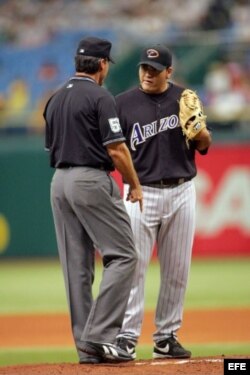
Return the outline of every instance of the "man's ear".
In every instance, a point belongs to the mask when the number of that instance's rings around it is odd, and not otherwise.
[[[170,77],[173,71],[173,70],[172,66],[171,66],[167,68],[166,71],[168,77]]]
[[[100,59],[99,62],[99,71],[101,71],[105,68],[106,62],[106,60],[104,59]]]

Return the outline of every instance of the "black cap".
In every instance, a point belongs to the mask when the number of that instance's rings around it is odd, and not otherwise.
[[[114,62],[110,56],[110,52],[112,45],[112,43],[107,40],[98,38],[96,37],[89,37],[82,39],[79,43],[76,53],[78,55],[82,55],[100,58],[106,58],[110,61],[114,63]]]
[[[146,64],[151,66],[157,70],[162,71],[172,65],[172,55],[170,51],[165,45],[161,44],[157,44],[146,48],[142,51],[140,61],[138,65]]]

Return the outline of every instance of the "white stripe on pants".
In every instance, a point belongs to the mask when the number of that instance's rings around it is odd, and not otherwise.
[[[188,280],[195,227],[195,208],[196,196],[194,182],[189,181],[173,188],[166,188],[162,189],[143,186],[144,206],[143,214],[140,212],[138,204],[134,204],[128,201],[124,201],[131,220],[132,228],[139,257],[122,329],[119,336],[124,336],[137,341],[140,335],[144,309],[144,288],[146,271],[151,258],[155,242],[157,242],[158,256],[160,267],[161,279],[155,318],[156,331],[153,336],[154,341],[158,341],[175,333],[180,328],[182,321],[184,298]],[[124,185],[124,199],[126,199],[128,189],[128,185]]]

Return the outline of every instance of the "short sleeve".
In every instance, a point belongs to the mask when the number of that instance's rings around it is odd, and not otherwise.
[[[104,146],[108,144],[120,141],[126,141],[122,131],[119,118],[117,113],[115,100],[107,91],[98,99],[98,117],[100,130],[102,141],[102,143]]]

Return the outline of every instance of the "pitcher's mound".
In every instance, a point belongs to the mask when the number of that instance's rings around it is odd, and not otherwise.
[[[88,365],[70,364],[66,363],[56,364],[27,365],[0,367],[0,374],[3,375],[86,375],[84,374],[93,375],[167,375],[184,374],[193,375],[197,374],[202,375],[219,375],[223,374],[224,362],[224,357],[208,357],[206,358],[199,357],[186,360],[178,360],[174,359],[168,360],[143,360],[130,362],[122,364],[108,364]],[[244,358],[241,356],[237,356],[237,358]]]

